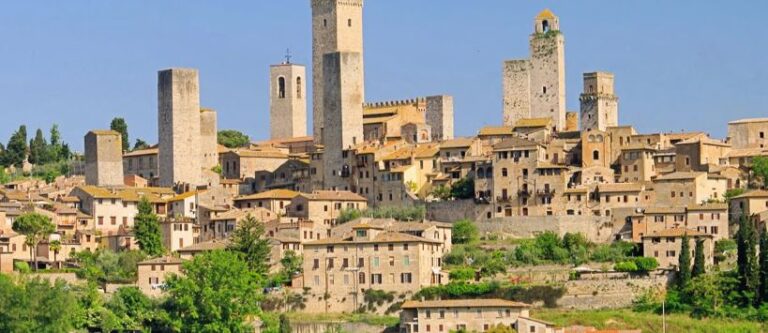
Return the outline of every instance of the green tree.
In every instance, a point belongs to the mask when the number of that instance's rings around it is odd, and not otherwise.
[[[706,269],[705,268],[704,239],[697,239],[696,242],[694,254],[695,254],[693,268],[691,274],[692,278],[694,278],[704,274]]]
[[[0,332],[74,332],[76,321],[76,314],[80,312],[76,297],[70,290],[69,286],[60,279],[52,284],[46,280],[37,278],[29,280],[21,280],[17,283],[13,282],[9,276],[0,274],[0,326]]]
[[[3,165],[21,167],[26,159],[28,147],[27,144],[27,135],[26,126],[21,125],[17,131],[10,138],[3,155]]]
[[[249,213],[245,218],[239,221],[238,226],[235,230],[231,238],[229,249],[239,253],[252,270],[253,269],[256,273],[263,275],[268,271],[268,263],[270,252],[270,248],[267,240],[264,236],[264,225]]]
[[[338,216],[337,221],[338,224],[342,224],[359,218],[363,216],[363,212],[357,209],[353,208],[345,208],[340,211]]]
[[[690,281],[691,277],[691,253],[690,246],[689,237],[686,232],[682,238],[682,242],[679,256],[678,269],[678,274],[677,281],[679,290],[682,291],[687,286]]]
[[[53,124],[50,130],[50,141],[47,150],[46,157],[49,162],[55,162],[63,160],[62,153],[62,148],[61,135],[57,124]]]
[[[128,131],[128,127],[126,122],[123,118],[117,117],[113,118],[110,124],[110,129],[117,132],[121,134],[122,140],[122,147],[123,151],[128,151],[130,148],[130,144]]]
[[[471,178],[462,178],[456,182],[451,185],[451,190],[450,192],[452,197],[458,199],[470,199],[475,197],[474,190],[474,180]]]
[[[295,252],[291,250],[285,252],[283,257],[280,261],[282,268],[286,275],[289,279],[302,273],[303,258]]]
[[[162,330],[167,324],[167,314],[163,309],[159,308],[157,304],[143,293],[136,287],[120,287],[114,294],[105,305],[105,308],[111,312],[115,317],[116,321],[119,325],[121,330],[130,331],[149,331]]]
[[[57,260],[57,256],[59,252],[61,249],[62,244],[60,240],[54,240],[49,243],[49,247],[50,251],[52,251],[54,255],[54,262],[58,262]]]
[[[30,251],[30,257],[34,264],[35,269],[36,271],[38,266],[37,255],[37,247],[41,240],[47,237],[55,231],[55,226],[48,217],[37,213],[32,212],[23,214],[14,220],[12,227],[14,231],[25,236],[26,240],[25,242]]]
[[[262,288],[263,276],[254,271],[237,253],[230,251],[215,250],[196,256],[191,260],[183,264],[184,275],[170,275],[166,283],[166,290],[169,296],[164,306],[168,312],[174,327],[185,332],[245,332],[247,327],[245,319],[260,314],[259,302],[263,299]]]
[[[762,231],[759,244],[759,284],[758,297],[760,303],[768,303],[768,232]]]
[[[476,224],[470,220],[464,219],[455,222],[452,227],[452,240],[453,244],[468,244],[477,241],[479,237],[479,233]]]
[[[489,333],[516,333],[517,331],[503,324],[500,323],[494,326],[484,332]]]
[[[444,185],[438,185],[432,189],[431,194],[432,196],[441,200],[449,200],[451,197],[451,188],[448,187]]]
[[[35,138],[30,141],[29,150],[29,162],[35,164],[44,164],[49,162],[47,159],[48,145],[41,129],[37,129],[36,133]]]
[[[145,141],[141,139],[137,138],[133,147],[133,150],[140,150],[149,148],[149,144]]]
[[[139,248],[150,256],[159,256],[166,252],[163,246],[163,240],[157,215],[153,211],[152,206],[146,197],[143,197],[138,204],[138,212],[135,218],[135,223],[134,232]]]
[[[250,142],[250,138],[246,135],[239,131],[233,130],[222,130],[217,133],[217,138],[218,143],[225,146],[229,148],[237,148],[247,146]]]
[[[762,156],[757,156],[752,159],[751,169],[754,175],[758,177],[762,182],[764,187],[768,185],[768,157]]]
[[[290,322],[287,316],[284,313],[279,315],[279,333],[291,333],[292,331],[291,327]]]
[[[742,294],[744,305],[751,305],[755,298],[754,292],[759,286],[758,280],[759,280],[758,264],[755,251],[755,236],[754,227],[751,221],[746,216],[742,215],[739,220],[739,229],[737,233],[737,269],[739,281],[739,290]]]

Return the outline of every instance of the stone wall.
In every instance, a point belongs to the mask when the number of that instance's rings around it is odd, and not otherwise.
[[[439,96],[432,96],[426,97],[426,114],[425,116],[427,125],[431,126],[432,135],[433,139],[440,140],[449,140],[454,138],[454,123],[453,96],[441,95]]]
[[[523,216],[496,218],[485,220],[477,221],[478,228],[481,234],[498,234],[518,238],[531,238],[540,233],[547,231],[552,231],[562,236],[567,233],[583,233],[591,242],[602,243],[613,241],[613,224],[609,217],[591,216],[580,215],[582,216]]]
[[[607,274],[604,278],[584,279],[569,281],[564,284],[568,292],[558,301],[558,306],[563,308],[580,310],[599,309],[612,309],[629,307],[635,299],[650,290],[664,291],[673,276],[665,271],[658,271],[649,276],[635,277],[626,274],[627,278],[620,278]]]
[[[159,159],[160,187],[172,187],[179,183],[197,185],[201,182],[200,123],[200,108],[198,71],[194,69],[173,68],[158,72],[158,115]]]
[[[522,60],[512,60],[503,62],[502,75],[503,109],[503,124],[506,126],[512,126],[520,119],[530,117],[530,62],[526,59]]]
[[[361,323],[337,322],[315,322],[311,323],[303,322],[291,322],[291,333],[335,333],[339,332],[374,333],[380,333],[385,332],[386,328],[385,326],[378,326]]]
[[[454,222],[463,219],[477,220],[482,216],[482,212],[486,205],[476,205],[473,199],[467,200],[458,200],[444,201],[426,202],[426,219],[441,222]]]
[[[84,138],[85,150],[85,173],[87,185],[102,186],[120,186],[124,185],[123,173],[122,150],[122,138],[119,132],[102,130],[88,132]]]

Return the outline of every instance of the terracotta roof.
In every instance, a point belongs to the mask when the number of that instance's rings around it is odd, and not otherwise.
[[[439,145],[435,144],[421,144],[416,146],[413,153],[415,158],[431,158],[435,156],[439,153]]]
[[[142,265],[163,264],[180,264],[184,261],[180,259],[175,257],[167,256],[163,256],[165,257],[161,257],[147,260],[139,262],[138,265]]]
[[[180,194],[179,194],[171,198],[167,199],[168,202],[177,201],[183,200],[196,195],[201,192],[195,191],[191,191]]]
[[[708,204],[698,205],[690,205],[686,208],[690,211],[698,211],[702,210],[706,211],[715,210],[726,210],[728,209],[728,205],[724,203],[706,203]]]
[[[493,150],[503,150],[519,148],[523,148],[536,147],[540,145],[533,141],[525,139],[515,137],[511,137],[502,140],[502,141],[493,145]]]
[[[240,209],[232,209],[222,213],[210,218],[211,221],[218,221],[233,220],[238,221],[244,218],[248,215],[250,215],[258,219],[262,219],[265,215],[269,216],[273,215],[277,216],[277,214],[268,209],[261,207],[254,207],[256,208]]]
[[[455,299],[451,300],[440,300],[418,301],[405,301],[400,308],[405,309],[432,308],[478,307],[503,307],[524,308],[531,307],[531,305],[524,303],[498,299]]]
[[[700,172],[674,172],[672,173],[660,176],[655,179],[656,181],[677,180],[683,180],[694,179],[701,175],[706,173]]]
[[[448,148],[446,149],[455,148],[462,148],[471,146],[474,142],[476,138],[468,137],[458,137],[460,138],[456,138],[449,140],[444,141],[440,143],[440,147],[441,149]]]
[[[513,135],[513,126],[487,126],[481,128],[477,136],[494,136],[509,135]]]
[[[309,194],[300,194],[310,200],[340,201],[367,201],[367,199],[355,193],[348,191],[328,191],[325,190],[321,191],[315,191]]]
[[[710,234],[703,233],[693,229],[677,228],[671,228],[663,230],[647,235],[643,235],[642,238],[657,237],[682,237],[686,234],[692,237],[714,237]]]
[[[159,150],[160,149],[155,146],[150,148],[137,150],[124,154],[123,157],[133,157],[140,156],[153,155],[157,155],[159,154]]]
[[[226,153],[230,154],[234,154],[239,156],[242,158],[288,158],[288,155],[278,150],[272,150],[275,148],[271,148],[267,150],[236,149]]]
[[[643,190],[643,185],[638,183],[610,183],[608,184],[602,184],[598,185],[598,191],[601,192],[639,192]]]
[[[222,240],[216,239],[191,245],[177,250],[177,252],[197,252],[217,250],[226,249],[231,242],[228,240]]]
[[[731,199],[750,198],[764,198],[768,197],[768,191],[764,190],[753,190],[734,197]]]
[[[411,147],[403,147],[383,157],[381,160],[388,161],[386,160],[391,160],[410,159],[413,154],[413,148]]]
[[[170,196],[174,194],[173,190],[169,188],[152,187],[140,188],[111,188],[91,186],[78,186],[79,189],[96,199],[120,199],[124,201],[134,202],[138,202],[142,197],[146,196],[150,202],[165,202],[165,199],[160,198],[164,196]]]
[[[536,17],[536,19],[552,19],[556,18],[556,17],[552,11],[547,8],[547,9],[542,10]]]
[[[542,118],[525,118],[518,120],[514,127],[517,128],[524,128],[545,127],[549,127],[553,120],[549,117],[544,117]]]
[[[121,134],[115,131],[111,130],[92,130],[88,132],[97,135],[105,135],[120,136]]]
[[[730,144],[725,143],[721,141],[712,139],[705,136],[696,136],[698,137],[689,138],[677,143],[678,145],[691,144],[700,143],[704,144],[721,146],[726,147],[730,147]]]
[[[745,119],[741,119],[732,121],[727,124],[736,124],[753,123],[768,122],[768,118],[747,118]]]
[[[702,132],[683,132],[679,133],[664,133],[665,136],[671,140],[684,140],[692,138],[699,136],[706,136],[706,133]]]
[[[684,214],[686,211],[685,207],[668,207],[656,206],[653,206],[645,208],[644,213],[647,214]]]
[[[432,240],[416,236],[410,234],[390,231],[383,231],[376,235],[376,237],[372,240],[362,240],[356,241],[351,237],[341,238],[343,237],[332,237],[305,243],[305,246],[313,245],[349,244],[388,243],[416,242],[433,243],[441,244],[441,242],[436,240]]]
[[[274,199],[272,200],[282,199],[289,200],[294,198],[301,193],[290,190],[284,189],[275,189],[250,195],[238,197],[234,199],[235,201],[250,200],[259,200]]]
[[[768,149],[764,148],[741,148],[739,149],[733,149],[726,153],[724,157],[734,158],[745,157],[768,156]]]

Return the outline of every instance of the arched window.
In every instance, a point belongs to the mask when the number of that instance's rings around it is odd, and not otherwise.
[[[296,80],[296,86],[297,98],[302,98],[302,92],[301,77],[297,77]]]
[[[544,32],[548,32],[549,30],[549,22],[547,20],[543,20],[542,23],[542,31]]]
[[[279,77],[278,80],[278,98],[282,99],[285,98],[286,90],[285,91],[286,87],[285,78],[283,77]]]
[[[596,161],[600,159],[600,154],[598,150],[594,150],[593,153],[593,160],[597,160]]]
[[[485,172],[484,168],[478,168],[477,175],[478,178],[480,179],[485,178]]]

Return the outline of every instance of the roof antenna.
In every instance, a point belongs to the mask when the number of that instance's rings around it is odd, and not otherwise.
[[[291,64],[291,60],[290,62],[291,57],[290,48],[286,49],[285,61],[284,64]]]

